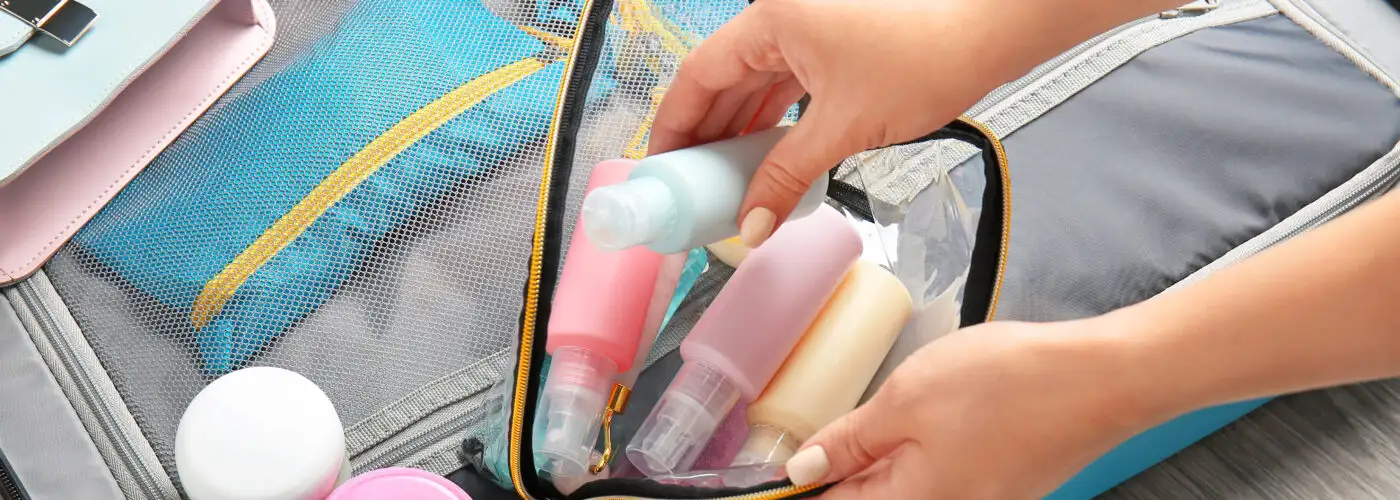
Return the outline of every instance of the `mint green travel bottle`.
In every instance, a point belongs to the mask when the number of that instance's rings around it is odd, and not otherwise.
[[[616,251],[640,245],[662,254],[678,253],[739,235],[738,212],[751,180],[767,154],[788,131],[789,127],[779,127],[726,140],[651,156],[640,161],[626,182],[597,189],[585,198],[582,209],[583,229],[594,244],[606,250]],[[796,219],[810,215],[824,202],[828,181],[823,175],[811,187],[788,219]]]

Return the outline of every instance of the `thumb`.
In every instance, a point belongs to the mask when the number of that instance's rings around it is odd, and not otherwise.
[[[906,439],[898,420],[886,418],[877,401],[872,401],[839,419],[821,430],[804,444],[804,448],[792,457],[786,464],[787,475],[796,486],[839,481],[865,470],[898,448]]]
[[[740,211],[741,238],[750,248],[759,246],[791,213],[815,181],[848,157],[866,149],[861,143],[846,133],[847,128],[837,121],[829,119],[822,109],[814,106],[772,149],[754,175]]]

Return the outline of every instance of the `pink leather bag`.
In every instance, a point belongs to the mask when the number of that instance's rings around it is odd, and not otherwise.
[[[13,283],[35,272],[88,220],[154,158],[268,52],[274,39],[275,21],[266,0],[222,0],[193,19],[186,31],[153,58],[143,71],[138,69],[106,95],[107,103],[83,122],[75,122],[66,137],[17,171],[0,174],[0,285]],[[100,17],[92,29],[76,46],[104,42]],[[87,0],[99,14],[122,8],[121,3]],[[74,68],[71,77],[83,77],[82,68]],[[6,59],[0,57],[0,72],[6,71]],[[19,51],[47,47],[18,47]]]

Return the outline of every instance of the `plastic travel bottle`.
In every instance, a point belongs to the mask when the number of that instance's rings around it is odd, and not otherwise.
[[[599,433],[601,416],[608,405],[614,379],[619,373],[630,370],[637,352],[663,256],[640,246],[621,252],[606,252],[594,246],[583,232],[575,231],[553,300],[546,349],[552,356],[535,424],[534,454],[537,468],[546,478],[585,475]],[[588,190],[624,181],[636,163],[629,160],[613,160],[597,164],[591,175]]]
[[[175,447],[176,469],[186,494],[193,500],[288,500],[323,499],[341,482],[349,477],[345,441],[341,422],[332,403],[316,385],[304,377],[288,370],[270,367],[252,367],[231,372],[213,381],[195,396],[185,411],[178,426]]]
[[[957,330],[961,319],[957,297],[966,278],[966,273],[934,299],[916,308],[903,330],[898,336],[888,354],[875,374],[861,399],[862,403],[869,400],[900,364],[909,356],[931,342]]]
[[[586,197],[582,210],[582,224],[590,239],[604,249],[616,250],[645,245],[662,254],[678,253],[739,235],[737,220],[741,202],[755,173],[767,154],[788,131],[788,127],[779,127],[726,140],[648,157],[640,161],[627,182],[597,190]],[[811,186],[788,220],[809,216],[825,199],[828,179],[823,175]]]
[[[806,439],[856,406],[911,313],[912,300],[904,285],[891,273],[871,262],[861,261],[855,265],[764,391],[747,409],[749,436],[732,465],[737,466],[786,462]]]
[[[629,370],[616,378],[614,383],[630,388],[634,387],[636,382],[644,368],[674,294],[687,260],[688,254],[671,254],[663,258],[644,322],[642,331],[633,361]],[[587,473],[568,475],[558,472],[554,473],[552,481],[558,490],[567,495],[588,482],[608,478],[611,473],[611,464],[606,464],[596,473],[589,469]],[[590,465],[602,461],[602,454],[590,449]],[[569,471],[578,472],[574,467]]]
[[[718,425],[740,398],[750,402],[760,394],[861,253],[861,240],[849,223],[834,209],[824,205],[809,217],[784,224],[764,245],[753,251],[718,295],[679,348],[685,362],[629,444],[627,454],[632,464],[647,476],[661,476],[689,470]]]
[[[357,476],[338,488],[330,496],[328,500],[471,500],[470,496],[457,485],[439,475],[419,469],[397,467],[377,470]]]
[[[630,387],[634,386],[644,367],[664,320],[689,257],[687,253],[664,255],[658,274],[643,325],[643,331],[631,369],[617,378],[617,383]]]

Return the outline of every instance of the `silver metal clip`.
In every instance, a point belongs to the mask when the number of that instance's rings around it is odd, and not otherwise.
[[[1181,17],[1191,17],[1203,14],[1214,10],[1220,7],[1219,0],[1197,0],[1178,8],[1160,13],[1160,17],[1164,19],[1169,19]]]
[[[0,10],[17,18],[44,34],[70,47],[76,43],[83,35],[87,33],[98,18],[98,14],[87,6],[75,0],[0,0]]]

